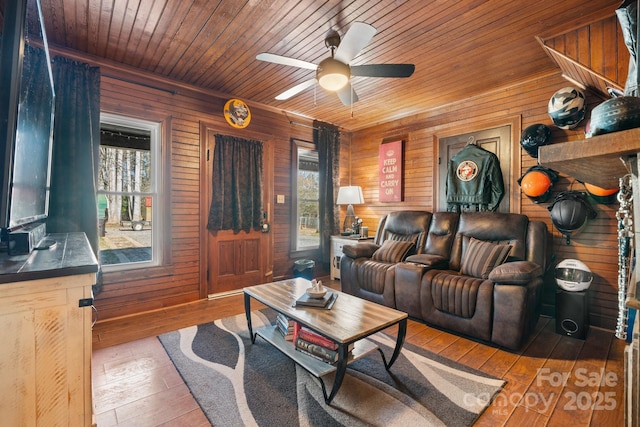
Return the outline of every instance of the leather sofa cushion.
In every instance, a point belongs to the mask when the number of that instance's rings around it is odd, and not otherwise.
[[[462,259],[460,271],[462,275],[466,275],[478,278],[487,279],[491,271],[497,266],[503,263],[507,258],[512,247],[511,245],[499,244],[491,242],[483,241],[471,238]]]
[[[459,275],[453,272],[443,271],[441,272],[435,271],[431,278],[431,282],[430,287],[433,306],[439,311],[464,318],[472,318],[475,314],[478,301],[478,295],[481,285],[486,281],[482,279]]]
[[[373,253],[372,258],[373,260],[378,261],[396,263],[403,261],[407,255],[415,246],[414,241],[385,240],[380,248]]]
[[[488,276],[489,280],[495,283],[502,283],[520,285],[525,285],[535,278],[541,276],[543,273],[542,267],[535,263],[527,261],[516,261],[502,264],[494,269]]]
[[[509,261],[527,260],[527,236],[529,220],[525,215],[509,213],[489,212],[476,212],[472,213],[461,213],[458,227],[451,250],[450,259],[450,269],[460,271],[462,259],[471,238],[503,244],[509,244],[513,246],[509,255]]]
[[[362,257],[370,258],[380,246],[370,242],[361,242],[356,244],[350,245],[344,245],[342,249],[343,254],[349,257],[354,259]]]
[[[439,255],[429,254],[415,254],[407,257],[405,261],[423,265],[427,267],[441,269],[448,269],[448,258]]]
[[[388,240],[412,241],[416,244],[415,252],[420,253],[423,251],[432,216],[432,213],[425,211],[396,211],[388,214],[382,217],[378,226],[374,242],[379,245]]]
[[[390,269],[395,268],[396,263],[379,262],[379,261],[359,259],[355,262],[359,265],[356,271],[358,283],[360,284],[361,289],[379,295],[383,294],[385,290],[385,283],[387,274]]]

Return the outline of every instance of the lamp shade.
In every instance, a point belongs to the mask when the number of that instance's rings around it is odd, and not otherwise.
[[[364,200],[361,187],[359,186],[341,186],[339,190],[336,202],[337,205],[350,205],[363,204]]]

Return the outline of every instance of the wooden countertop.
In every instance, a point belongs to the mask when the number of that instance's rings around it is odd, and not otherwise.
[[[0,283],[7,283],[89,273],[96,273],[98,269],[98,263],[84,232],[71,233],[49,234],[46,239],[55,240],[56,244],[48,249],[32,251],[29,255],[10,256],[5,253],[0,254]]]

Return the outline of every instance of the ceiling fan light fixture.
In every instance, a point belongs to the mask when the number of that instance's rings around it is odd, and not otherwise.
[[[335,93],[344,106],[349,106],[358,101],[358,97],[354,89],[349,83],[352,76],[357,77],[395,78],[410,77],[415,71],[415,64],[367,64],[350,66],[351,61],[356,58],[376,33],[376,29],[372,26],[363,22],[354,22],[342,39],[336,30],[330,30],[325,37],[325,44],[331,51],[331,57],[325,59],[317,65],[306,61],[269,53],[261,53],[257,55],[256,59],[282,65],[297,67],[303,69],[316,70],[315,78],[309,79],[290,88],[276,96],[275,100],[286,100],[317,83],[324,89]]]
[[[348,65],[336,60],[332,58],[327,58],[318,65],[316,77],[321,87],[330,91],[337,91],[343,88],[348,83],[350,75],[350,69]]]

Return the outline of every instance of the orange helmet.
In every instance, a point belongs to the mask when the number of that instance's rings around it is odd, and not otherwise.
[[[558,179],[557,175],[554,171],[538,165],[530,168],[518,181],[524,194],[530,198],[536,203],[546,202],[549,199],[553,185]]]
[[[550,186],[552,185],[551,180],[548,175],[542,172],[538,171],[531,171],[524,176],[520,184],[524,193],[530,197],[539,197],[546,193]]]
[[[603,204],[611,204],[617,200],[616,194],[618,193],[619,188],[605,189],[591,184],[583,183],[589,195],[597,202]]]

